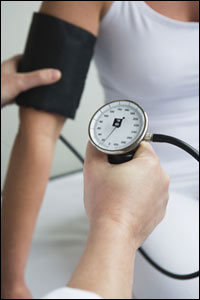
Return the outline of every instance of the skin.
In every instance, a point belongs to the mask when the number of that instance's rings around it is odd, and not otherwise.
[[[185,22],[199,22],[199,1],[145,1],[149,6],[159,13],[164,15],[175,20],[177,20]]]
[[[15,141],[8,170],[3,196],[2,219],[2,261],[1,265],[2,279],[1,281],[2,287],[1,295],[3,299],[31,299],[31,295],[26,286],[24,273],[33,233],[36,221],[40,208],[46,187],[49,175],[55,147],[57,139],[66,120],[58,115],[41,112],[28,108],[20,108],[20,126]],[[107,207],[109,212],[112,208],[107,206],[106,198],[112,197],[114,188],[106,189],[107,193],[102,195],[95,203],[102,202],[102,205],[93,206],[87,202],[87,199],[92,199],[96,196],[95,192],[99,184],[97,180],[92,184],[97,172],[96,168],[91,168],[95,175],[90,177],[92,179],[84,184],[91,184],[91,195],[85,190],[86,209],[91,223],[91,230],[88,242],[88,246],[79,266],[69,285],[70,286],[77,286],[89,289],[91,282],[80,283],[80,278],[79,271],[84,273],[84,268],[88,266],[88,269],[94,263],[98,264],[98,250],[96,244],[101,248],[105,244],[104,235],[108,245],[106,253],[110,259],[111,253],[115,253],[111,242],[116,227],[112,226],[113,222],[107,224],[106,228],[95,223],[96,215],[100,221],[99,208],[107,214],[107,209],[103,209],[103,204]],[[79,26],[89,31],[97,36],[100,21],[107,11],[112,3],[111,1],[45,1],[41,8],[42,12],[55,16]],[[198,17],[197,13],[198,1],[147,1],[151,7],[169,17],[184,21],[196,21]],[[127,260],[124,265],[129,266],[134,260],[134,250],[146,236],[147,232],[139,224],[133,229],[135,235],[131,250],[128,246],[129,242],[129,238],[124,242],[127,247],[121,247],[116,254],[116,259],[122,259],[127,248]],[[132,280],[132,272],[124,267],[121,272],[125,272],[125,277],[128,279],[127,284],[122,287],[118,281],[124,282],[120,277],[120,273],[117,282],[112,283],[112,287],[119,284],[123,293],[123,298],[130,296],[130,288]],[[94,290],[104,296],[104,287],[108,296],[112,297],[112,291],[107,291],[108,287],[103,285],[102,279],[97,276],[94,285],[98,285],[98,279],[101,287],[100,292],[95,288]],[[118,186],[124,171],[129,172],[124,165],[124,170],[120,172],[118,180],[115,178],[113,187]],[[128,225],[130,220],[130,215],[123,210],[124,215],[120,219],[126,220]],[[115,217],[118,217],[119,212],[122,207],[115,209]],[[150,219],[146,226],[148,229],[153,228]],[[105,271],[107,259],[105,255],[103,265]],[[138,211],[139,215],[143,213],[141,206]],[[107,177],[107,173],[104,174],[101,166],[101,174]],[[124,236],[125,231],[121,235],[121,228],[117,234]],[[148,193],[153,194],[153,190],[147,189]],[[109,268],[111,270],[114,266],[114,261]],[[136,216],[133,220],[142,220]],[[112,179],[112,173],[110,172],[109,178]],[[100,196],[104,189],[99,190]],[[95,255],[91,258],[90,252],[91,252]],[[117,205],[121,200],[117,198]],[[106,274],[108,280],[110,274]],[[127,293],[124,290],[129,287]],[[146,190],[146,183],[143,189]],[[136,204],[135,209],[139,209]],[[98,270],[101,266],[97,265]],[[89,169],[90,164],[87,165]]]
[[[118,165],[112,165],[108,163],[107,156],[94,148],[89,141],[86,153],[86,159],[84,167],[84,195],[85,207],[90,223],[90,229],[87,246],[77,268],[68,284],[69,287],[77,288],[94,292],[106,299],[128,299],[132,297],[134,263],[136,251],[156,226],[164,217],[168,200],[169,177],[162,168],[159,160],[149,143],[142,142],[132,161]]]
[[[61,73],[59,70],[51,69],[45,69],[32,72],[24,73],[17,73],[17,67],[22,55],[17,55],[5,61],[1,64],[1,107],[14,103],[15,98],[22,92],[27,90],[38,86],[51,84],[57,81],[61,78]]]

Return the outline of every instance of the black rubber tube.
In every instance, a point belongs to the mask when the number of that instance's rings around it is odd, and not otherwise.
[[[152,137],[152,142],[156,142],[167,143],[174,145],[180,148],[188,153],[192,156],[198,161],[199,161],[199,152],[191,146],[185,142],[181,140],[167,135],[159,134],[153,134]]]
[[[80,153],[65,139],[65,136],[64,138],[61,134],[59,138],[61,140],[66,147],[70,149],[70,150],[79,160],[83,165],[84,163],[84,159]]]
[[[190,154],[194,158],[198,161],[199,161],[199,152],[191,146],[183,141],[179,139],[167,135],[159,134],[153,134],[152,137],[151,141],[154,142],[168,143],[176,146],[180,148]],[[182,275],[180,274],[176,274],[166,270],[160,266],[149,257],[145,251],[141,248],[139,248],[139,251],[144,258],[155,268],[162,273],[172,278],[182,280],[187,280],[199,277],[199,271],[189,274]]]

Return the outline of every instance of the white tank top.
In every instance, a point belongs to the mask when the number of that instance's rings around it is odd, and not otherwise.
[[[171,19],[155,11],[144,1],[114,1],[101,23],[94,57],[98,69],[100,80],[103,86],[105,93],[105,101],[109,101],[117,99],[132,99],[142,106],[147,113],[149,120],[149,132],[154,133],[161,133],[174,136],[187,142],[198,149],[198,121],[199,101],[198,97],[199,89],[199,23],[195,22],[184,22]],[[187,181],[197,177],[197,165],[189,155],[171,145],[163,144],[152,144],[165,168],[174,180]]]

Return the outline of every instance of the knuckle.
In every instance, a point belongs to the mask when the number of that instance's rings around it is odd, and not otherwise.
[[[157,219],[157,224],[160,224],[164,218],[164,214],[163,211],[161,212],[160,213]]]
[[[160,222],[164,219],[166,215],[166,210],[167,212],[166,207],[166,206],[165,204],[160,212],[159,219]]]
[[[163,203],[163,211],[164,217],[166,213],[169,200],[169,195],[167,192],[167,195],[164,200]]]
[[[25,82],[24,75],[18,75],[20,76],[16,76],[15,80],[16,84],[16,87],[19,92],[24,90],[25,88]]]
[[[40,70],[38,72],[37,70],[36,77],[39,79],[37,80],[44,81],[45,80],[47,76],[45,76],[44,71]]]
[[[158,157],[157,156],[153,156],[149,159],[148,160],[148,164],[149,168],[157,172],[160,168],[160,161]]]
[[[168,186],[169,188],[170,182],[170,177],[166,172],[165,179],[167,188]]]
[[[168,191],[166,201],[166,205],[168,205],[169,200],[170,196]]]
[[[166,210],[167,204],[168,206],[169,197],[169,193],[167,191],[166,196],[164,200],[164,207]]]
[[[163,184],[167,191],[168,191],[170,183],[170,179],[169,175],[165,172],[164,171],[163,178]]]
[[[51,79],[51,74],[52,74],[51,70],[39,70],[37,73],[37,74],[39,81],[44,82],[45,82]]]
[[[163,208],[162,216],[162,220],[165,218],[166,214],[166,206],[164,210]]]

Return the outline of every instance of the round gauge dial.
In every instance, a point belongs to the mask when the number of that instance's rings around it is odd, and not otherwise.
[[[103,152],[110,154],[121,154],[126,153],[136,148],[141,141],[144,137],[147,130],[148,122],[146,114],[140,106],[134,102],[130,100],[117,100],[106,104],[99,109],[93,116],[90,122],[89,127],[89,136],[91,141],[93,145]]]

